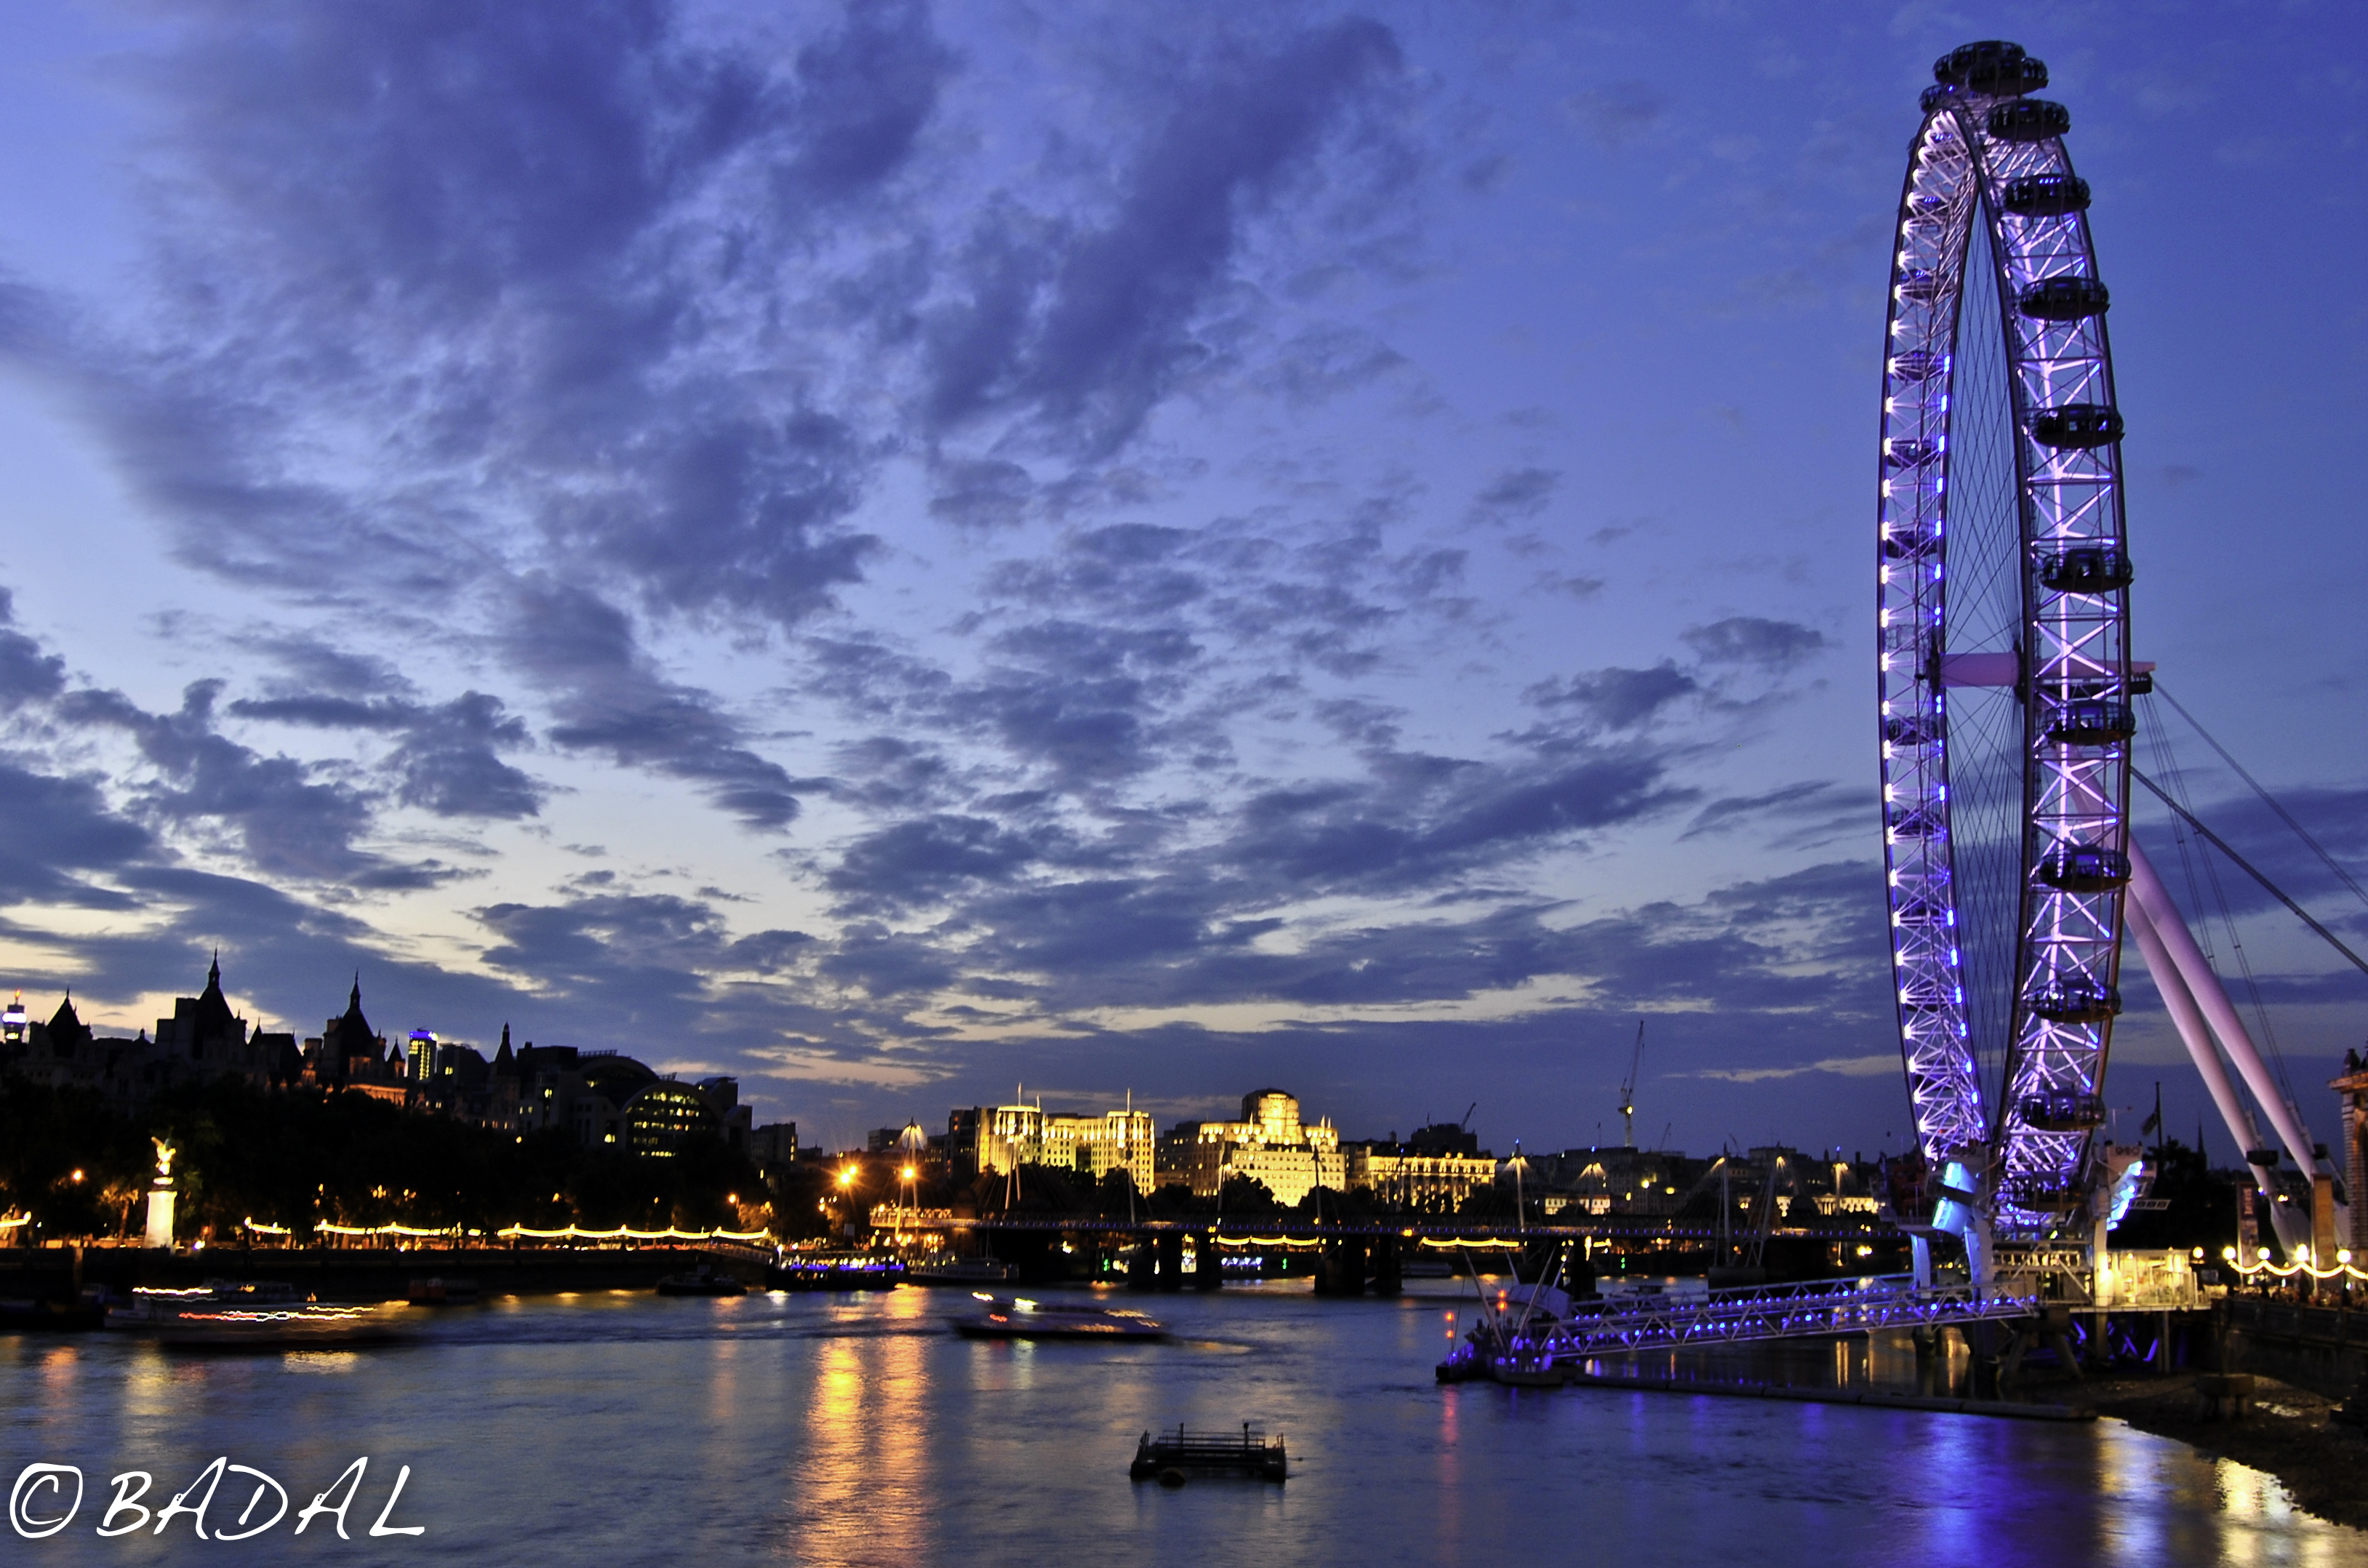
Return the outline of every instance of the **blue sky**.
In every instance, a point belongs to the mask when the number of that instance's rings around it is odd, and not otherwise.
[[[1649,1016],[1642,1136],[1881,1147],[1907,1128],[1882,945],[1870,653],[1875,388],[1890,217],[1930,60],[1967,38],[2012,37],[2049,62],[2094,209],[2123,395],[2139,654],[2341,855],[2362,852],[2358,499],[2336,465],[2358,443],[2367,324],[2346,274],[2362,236],[2358,18],[2340,6],[85,6],[11,17],[0,58],[0,585],[6,588],[2,945],[27,994],[130,1029],[199,983],[211,947],[248,1016],[315,1034],[358,968],[381,1028],[625,1049],[668,1068],[740,1073],[746,1095],[826,1140],[1010,1092],[1197,1115],[1274,1082],[1360,1136],[1463,1113],[1499,1148],[1610,1137],[1635,1018]],[[2311,1116],[2368,983],[2235,887],[2245,945]],[[2214,819],[2355,935],[2363,915],[2186,738],[2180,755]],[[2140,983],[2108,1098],[2200,1100]]]

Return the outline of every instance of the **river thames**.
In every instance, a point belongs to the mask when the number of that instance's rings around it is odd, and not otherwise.
[[[494,1301],[427,1318],[416,1342],[377,1351],[251,1358],[178,1357],[117,1336],[0,1338],[10,1479],[36,1461],[79,1467],[87,1494],[71,1526],[39,1542],[9,1539],[10,1561],[34,1562],[280,1562],[973,1563],[1048,1560],[1167,1563],[1748,1562],[1771,1564],[2368,1564],[2368,1536],[2297,1513],[2268,1476],[2107,1420],[2081,1426],[1599,1390],[1522,1391],[1433,1383],[1457,1296],[1442,1282],[1397,1301],[1320,1299],[1282,1285],[1131,1300],[1178,1331],[1168,1343],[1013,1345],[957,1339],[942,1319],[966,1299],[951,1290],[676,1301],[622,1292]],[[145,1506],[159,1509],[220,1457],[273,1476],[294,1499],[281,1525],[237,1546],[194,1540],[189,1518],[108,1540],[95,1535],[119,1471],[153,1473]],[[1179,1423],[1282,1433],[1293,1460],[1288,1484],[1203,1480],[1172,1491],[1126,1479],[1138,1433]],[[368,1455],[342,1542],[325,1517],[295,1537],[296,1512]],[[258,1484],[233,1471],[210,1506],[211,1530],[229,1532]],[[385,1525],[424,1533],[370,1538],[401,1466],[411,1473]]]

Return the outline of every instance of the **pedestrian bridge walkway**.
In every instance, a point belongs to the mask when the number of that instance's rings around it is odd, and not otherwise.
[[[1918,1290],[1905,1278],[1882,1278],[1713,1292],[1702,1298],[1665,1298],[1574,1317],[1542,1335],[1517,1336],[1558,1360],[1577,1360],[1617,1352],[1677,1348],[2028,1318],[2038,1311],[2037,1301],[2007,1295],[1977,1299],[1965,1288]]]

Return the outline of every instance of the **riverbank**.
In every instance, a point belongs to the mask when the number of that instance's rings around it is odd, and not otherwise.
[[[2226,1458],[2275,1476],[2301,1509],[2329,1522],[2368,1529],[2368,1431],[2331,1419],[2339,1403],[2269,1377],[2257,1375],[2251,1413],[2238,1420],[2207,1420],[2199,1415],[2195,1372],[2170,1375],[2095,1380],[2078,1385],[2058,1385],[2047,1391],[2062,1403],[2121,1419],[2135,1429],[2187,1444],[2207,1458]]]

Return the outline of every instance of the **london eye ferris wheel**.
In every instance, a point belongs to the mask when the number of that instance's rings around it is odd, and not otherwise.
[[[1938,61],[1914,139],[1897,220],[1884,351],[1879,518],[1879,666],[1884,830],[1899,1029],[1919,1142],[1936,1172],[1952,1167],[1973,1189],[1960,1194],[2004,1234],[2043,1237],[2087,1209],[2099,1175],[2093,1144],[2118,994],[2128,845],[2129,743],[2135,729],[2118,413],[2105,324],[2110,294],[2100,278],[2087,218],[2089,192],[2066,156],[2067,109],[2030,95],[2048,85],[2045,66],[2012,43],[1968,44]]]

